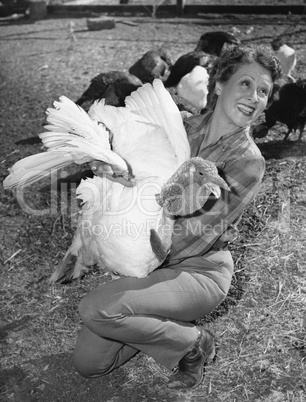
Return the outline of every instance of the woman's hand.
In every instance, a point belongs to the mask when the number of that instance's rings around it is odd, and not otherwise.
[[[112,181],[117,182],[127,187],[132,187],[136,185],[135,180],[131,178],[127,179],[122,176],[122,171],[115,168],[117,167],[97,160],[90,163],[90,167],[94,174],[100,177],[105,177]]]

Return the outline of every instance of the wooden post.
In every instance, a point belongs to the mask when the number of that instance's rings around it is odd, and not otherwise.
[[[186,0],[177,0],[177,16],[179,17],[183,17],[184,13],[184,8],[186,4]]]
[[[30,18],[34,20],[38,20],[46,18],[47,14],[47,12],[46,1],[42,0],[30,0],[29,5],[29,12]]]

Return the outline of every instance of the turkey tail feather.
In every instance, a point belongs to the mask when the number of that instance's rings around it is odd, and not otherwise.
[[[3,180],[3,187],[6,189],[12,189],[21,186],[28,186],[45,177],[49,176],[52,170],[59,169],[70,165],[73,161],[72,157],[65,152],[44,152],[38,154],[29,156],[15,163],[10,170],[10,174]]]
[[[173,149],[178,158],[181,163],[188,159],[190,155],[190,149],[180,112],[173,100],[169,92],[165,88],[161,80],[155,79],[152,85],[146,83],[128,96],[125,101],[128,108],[147,118],[151,122],[164,127]]]
[[[81,164],[95,160],[100,160],[115,166],[124,173],[129,171],[127,165],[123,158],[110,149],[109,133],[104,126],[93,120],[89,116],[84,110],[69,99],[64,96],[60,96],[60,102],[54,102],[54,108],[47,109],[47,122],[50,123],[44,127],[49,131],[40,134],[39,136],[43,143],[49,151],[27,157],[19,161],[10,169],[10,173],[3,183],[4,187],[8,189],[23,185],[29,185],[49,175],[51,170],[63,168],[74,163]]]
[[[60,102],[54,102],[54,108],[47,109],[47,122],[50,123],[44,127],[49,131],[40,135],[42,142],[48,147],[58,150],[65,149],[66,152],[70,153],[77,159],[86,155],[88,157],[88,161],[97,159],[110,164],[115,165],[124,171],[128,170],[126,163],[120,156],[111,150],[109,138],[109,133],[105,127],[92,119],[83,109],[65,96],[60,96]]]

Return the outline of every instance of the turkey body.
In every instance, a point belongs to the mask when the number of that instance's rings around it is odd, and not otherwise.
[[[128,171],[135,181],[134,187],[126,187],[105,177],[95,177],[82,180],[77,189],[77,196],[82,203],[77,229],[73,241],[62,261],[50,279],[51,283],[78,277],[94,264],[121,275],[143,277],[157,267],[167,255],[171,243],[173,218],[164,213],[163,207],[156,202],[156,196],[167,181],[177,170],[179,166],[190,158],[190,148],[180,113],[168,92],[160,80],[154,80],[154,89],[151,84],[146,84],[130,95],[126,100],[126,107],[117,107],[106,105],[104,100],[93,103],[88,114],[67,98],[61,97],[60,102],[55,102],[54,107],[47,110],[47,132],[39,134],[48,151],[25,158],[14,165],[4,183],[5,189],[30,184],[50,174],[50,170],[64,167],[74,162],[80,164],[97,159],[118,167],[125,175]],[[112,136],[112,148],[109,144]]]
[[[209,73],[215,60],[220,54],[222,48],[225,43],[235,45],[240,44],[240,40],[233,35],[229,33],[221,31],[211,31],[203,34],[198,41],[194,50],[183,55],[178,58],[171,68],[169,76],[165,82],[165,87],[172,87],[177,86],[180,81],[185,75],[189,73],[197,66],[203,66]]]
[[[134,177],[136,185],[132,187],[126,187],[105,178],[96,177],[82,181],[77,190],[78,196],[84,203],[75,237],[77,241],[72,243],[72,247],[67,252],[78,256],[79,262],[85,266],[96,264],[103,268],[121,275],[143,277],[160,265],[170,249],[174,219],[165,214],[162,207],[156,202],[155,195],[160,192],[163,185],[175,172],[181,164],[190,158],[190,150],[185,131],[177,108],[173,103],[169,109],[175,114],[168,116],[169,108],[165,109],[165,116],[147,115],[153,110],[145,110],[146,117],[131,111],[139,110],[136,102],[142,102],[145,97],[139,99],[137,91],[126,99],[128,108],[119,108],[115,110],[102,103],[95,103],[88,112],[92,119],[103,123],[113,135],[112,148],[126,163],[130,168],[130,173]],[[163,250],[162,257],[153,252],[151,238],[153,232]],[[171,95],[161,86],[165,100],[171,101]],[[166,116],[171,117],[163,126],[156,123]],[[152,101],[155,102],[152,90]],[[146,89],[152,88],[147,84]],[[85,259],[89,258],[91,264]]]
[[[207,102],[208,88],[208,84],[209,76],[207,71],[204,67],[200,66],[195,66],[192,71],[184,76],[180,81],[177,86],[177,94],[184,98],[188,101],[198,110],[202,110],[206,106]]]
[[[112,182],[105,178],[94,177],[81,183],[78,189],[78,198],[86,197],[86,191],[95,191],[98,203],[86,201],[80,217],[75,240],[67,253],[77,256],[81,271],[86,267],[97,264],[101,268],[126,276],[144,277],[162,263],[164,259],[170,250],[174,220],[163,213],[163,208],[156,203],[154,194],[160,190],[165,180],[159,177],[150,177],[137,180],[135,187],[125,187],[118,183]],[[163,250],[162,256],[152,252],[152,245],[150,240],[152,231],[159,240]],[[74,276],[79,276],[79,272],[74,272]]]
[[[115,70],[97,75],[91,81],[90,85],[76,102],[76,104],[80,106],[89,102],[89,107],[96,100],[105,99],[106,104],[114,106],[125,106],[124,99],[132,92],[142,85],[141,80],[135,76],[129,73]]]
[[[221,31],[213,31],[211,32],[207,32],[202,35],[201,36],[196,46],[195,51],[202,51],[206,53],[211,55],[220,56],[221,51],[224,45],[224,44],[235,45],[240,45],[240,40],[233,35],[227,32]]]
[[[169,74],[172,65],[172,61],[171,56],[168,50],[162,47],[156,50],[154,49],[150,50],[147,52],[129,68],[129,73],[137,77],[144,83],[152,83],[155,78],[159,79],[164,82],[167,78]]]
[[[254,138],[261,138],[265,136],[270,128],[271,128],[278,122],[285,124],[288,129],[284,139],[286,141],[289,135],[292,131],[300,130],[298,141],[301,140],[306,121],[306,79],[301,79],[294,83],[288,83],[282,86],[279,91],[279,98],[273,102],[269,108],[265,112],[265,123],[254,127],[253,130],[253,134]]]
[[[283,74],[290,82],[294,82],[296,81],[292,74],[296,66],[297,61],[297,57],[296,52],[293,48],[287,45],[282,38],[275,38],[271,43],[271,45],[282,66]]]
[[[201,66],[205,68],[209,73],[210,67],[211,69],[212,64],[216,57],[208,54],[202,51],[193,51],[183,55],[176,60],[171,69],[169,76],[165,82],[165,87],[176,87],[184,76],[189,73],[197,66]]]
[[[56,269],[50,279],[51,283],[62,282],[79,277],[94,264],[111,272],[126,276],[144,277],[159,266],[166,257],[170,249],[175,215],[190,214],[202,207],[212,192],[218,198],[220,194],[220,186],[229,191],[228,186],[220,176],[214,164],[201,158],[190,158],[190,147],[180,113],[169,93],[164,87],[161,81],[156,79],[152,84],[145,84],[126,98],[126,107],[107,106],[104,100],[93,103],[88,113],[67,98],[62,96],[59,102],[54,102],[54,107],[47,110],[47,132],[40,134],[40,138],[48,150],[39,154],[29,156],[19,161],[11,168],[9,176],[3,182],[4,188],[12,188],[30,184],[50,174],[53,169],[59,169],[74,163],[80,164],[95,160],[100,160],[111,165],[125,178],[133,177],[134,186],[125,186],[106,177],[95,177],[82,180],[77,189],[77,198],[81,200],[82,205],[74,238],[61,263]]]

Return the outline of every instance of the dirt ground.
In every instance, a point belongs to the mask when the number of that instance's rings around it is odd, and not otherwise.
[[[306,138],[300,143],[296,142],[297,136],[292,135],[286,144],[282,141],[286,128],[279,123],[258,144],[268,164],[261,192],[246,213],[240,225],[241,236],[231,248],[235,261],[235,273],[228,297],[214,313],[201,321],[215,333],[219,343],[217,360],[207,368],[204,382],[198,389],[186,392],[169,391],[165,385],[169,373],[147,356],[140,354],[112,373],[99,379],[83,379],[73,370],[71,355],[80,326],[77,310],[79,301],[91,288],[108,279],[104,274],[94,269],[82,279],[69,284],[50,287],[47,280],[69,246],[75,226],[75,188],[80,178],[79,169],[72,166],[70,180],[62,181],[60,192],[52,193],[48,179],[32,186],[21,197],[31,209],[25,210],[17,200],[16,194],[1,190],[0,240],[1,282],[0,331],[1,362],[0,377],[0,401],[131,402],[149,401],[168,402],[246,402],[301,402],[306,401],[305,371],[306,345],[306,275],[305,259],[306,205]],[[295,76],[306,78],[305,19],[297,16],[256,16],[211,15],[198,19],[186,20],[182,19],[160,20],[149,18],[118,18],[114,30],[87,31],[86,18],[59,18],[33,22],[25,18],[0,22],[1,69],[0,125],[1,135],[0,161],[1,183],[8,173],[8,169],[18,160],[41,150],[36,136],[43,131],[46,109],[63,94],[75,101],[98,73],[114,70],[126,70],[146,51],[162,45],[168,45],[175,61],[180,55],[193,50],[199,37],[206,31],[224,30],[234,32],[244,42],[269,43],[274,37],[283,33],[286,39],[297,51],[298,59]]]

